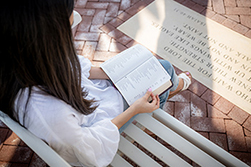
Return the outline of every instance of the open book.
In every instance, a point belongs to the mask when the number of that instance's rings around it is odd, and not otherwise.
[[[135,101],[145,95],[145,94],[149,88],[153,88],[152,89],[154,95],[159,94],[159,95],[169,89],[173,85],[170,79],[171,79],[170,75],[166,71],[157,59],[157,58],[153,56],[151,52],[146,48],[138,44],[124,51],[103,63],[100,66],[112,81],[117,88],[123,96],[129,105],[133,104]]]

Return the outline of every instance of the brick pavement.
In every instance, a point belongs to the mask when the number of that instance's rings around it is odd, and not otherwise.
[[[168,100],[164,107],[166,111],[210,140],[246,163],[251,166],[251,116],[219,95],[209,89],[197,81],[193,79],[192,84],[188,89]],[[98,65],[104,61],[110,58],[129,47],[137,43],[137,42],[120,32],[116,28],[139,11],[153,1],[151,0],[78,0],[74,8],[81,14],[83,20],[73,31],[77,53],[90,59],[94,65]],[[176,1],[191,9],[196,11],[237,32],[251,38],[251,0],[178,0]],[[11,131],[0,121],[0,167],[43,167],[47,165],[31,150]],[[181,70],[176,69],[178,73]]]

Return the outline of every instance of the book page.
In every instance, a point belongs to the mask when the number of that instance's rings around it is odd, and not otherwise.
[[[148,59],[152,57],[152,53],[147,49],[141,45],[136,45],[124,51],[112,58],[101,64],[101,66],[100,66],[111,79],[115,84],[122,78],[139,66],[141,64]]]
[[[161,91],[167,90],[169,84],[170,87],[172,84],[170,81],[171,77],[170,76],[166,71],[160,64],[156,58],[152,56],[152,58],[151,58],[141,65],[135,70],[116,83],[116,85],[118,89],[122,94],[126,100],[129,105],[130,105],[145,94],[149,88],[152,88],[153,93],[156,89],[159,92],[157,93],[161,92],[158,88],[161,87],[164,89]],[[165,86],[167,87],[163,88],[163,84]]]

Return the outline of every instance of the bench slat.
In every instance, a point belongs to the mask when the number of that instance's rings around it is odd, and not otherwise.
[[[120,155],[116,154],[111,164],[109,165],[116,167],[132,167],[132,165],[128,163],[125,159],[123,159]]]
[[[120,139],[119,150],[123,153],[133,161],[140,166],[148,166],[155,167],[159,167],[162,165],[160,165],[155,161],[148,157],[145,153],[140,150],[130,142],[127,140],[126,140],[122,135]]]
[[[167,164],[167,165],[177,167],[177,166],[181,166],[185,167],[188,166],[192,166],[189,164],[181,158],[171,151],[155,140],[151,137],[145,133],[140,129],[134,125],[132,124],[130,124],[126,129],[124,132],[141,145],[156,156],[161,160]]]
[[[201,135],[172,116],[164,111],[160,109],[158,109],[153,112],[153,116],[162,123],[171,129],[184,138],[188,141],[192,143],[205,152],[226,166],[237,166],[248,167],[248,165],[241,161],[240,160],[229,153],[209,140],[205,138]]]
[[[192,160],[198,164],[202,166],[209,166],[207,167],[215,166],[213,167],[220,166],[224,166],[213,158],[192,144],[182,137],[177,134],[173,131],[152,117],[147,114],[139,114],[135,119],[141,124],[158,136],[165,141],[178,150]]]

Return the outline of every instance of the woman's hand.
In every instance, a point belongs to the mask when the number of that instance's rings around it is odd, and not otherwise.
[[[125,111],[113,119],[111,121],[119,128],[120,128],[135,115],[136,115],[140,113],[150,113],[159,108],[160,100],[158,95],[154,96],[150,88],[145,95],[141,98],[136,101]],[[151,102],[148,102],[149,97],[153,98]]]
[[[151,88],[150,88],[143,97],[134,102],[131,106],[135,111],[136,112],[138,113],[136,114],[143,113],[150,113],[159,108],[160,102],[159,96],[157,95],[154,96],[151,90]],[[149,97],[153,98],[151,102],[148,102]]]

